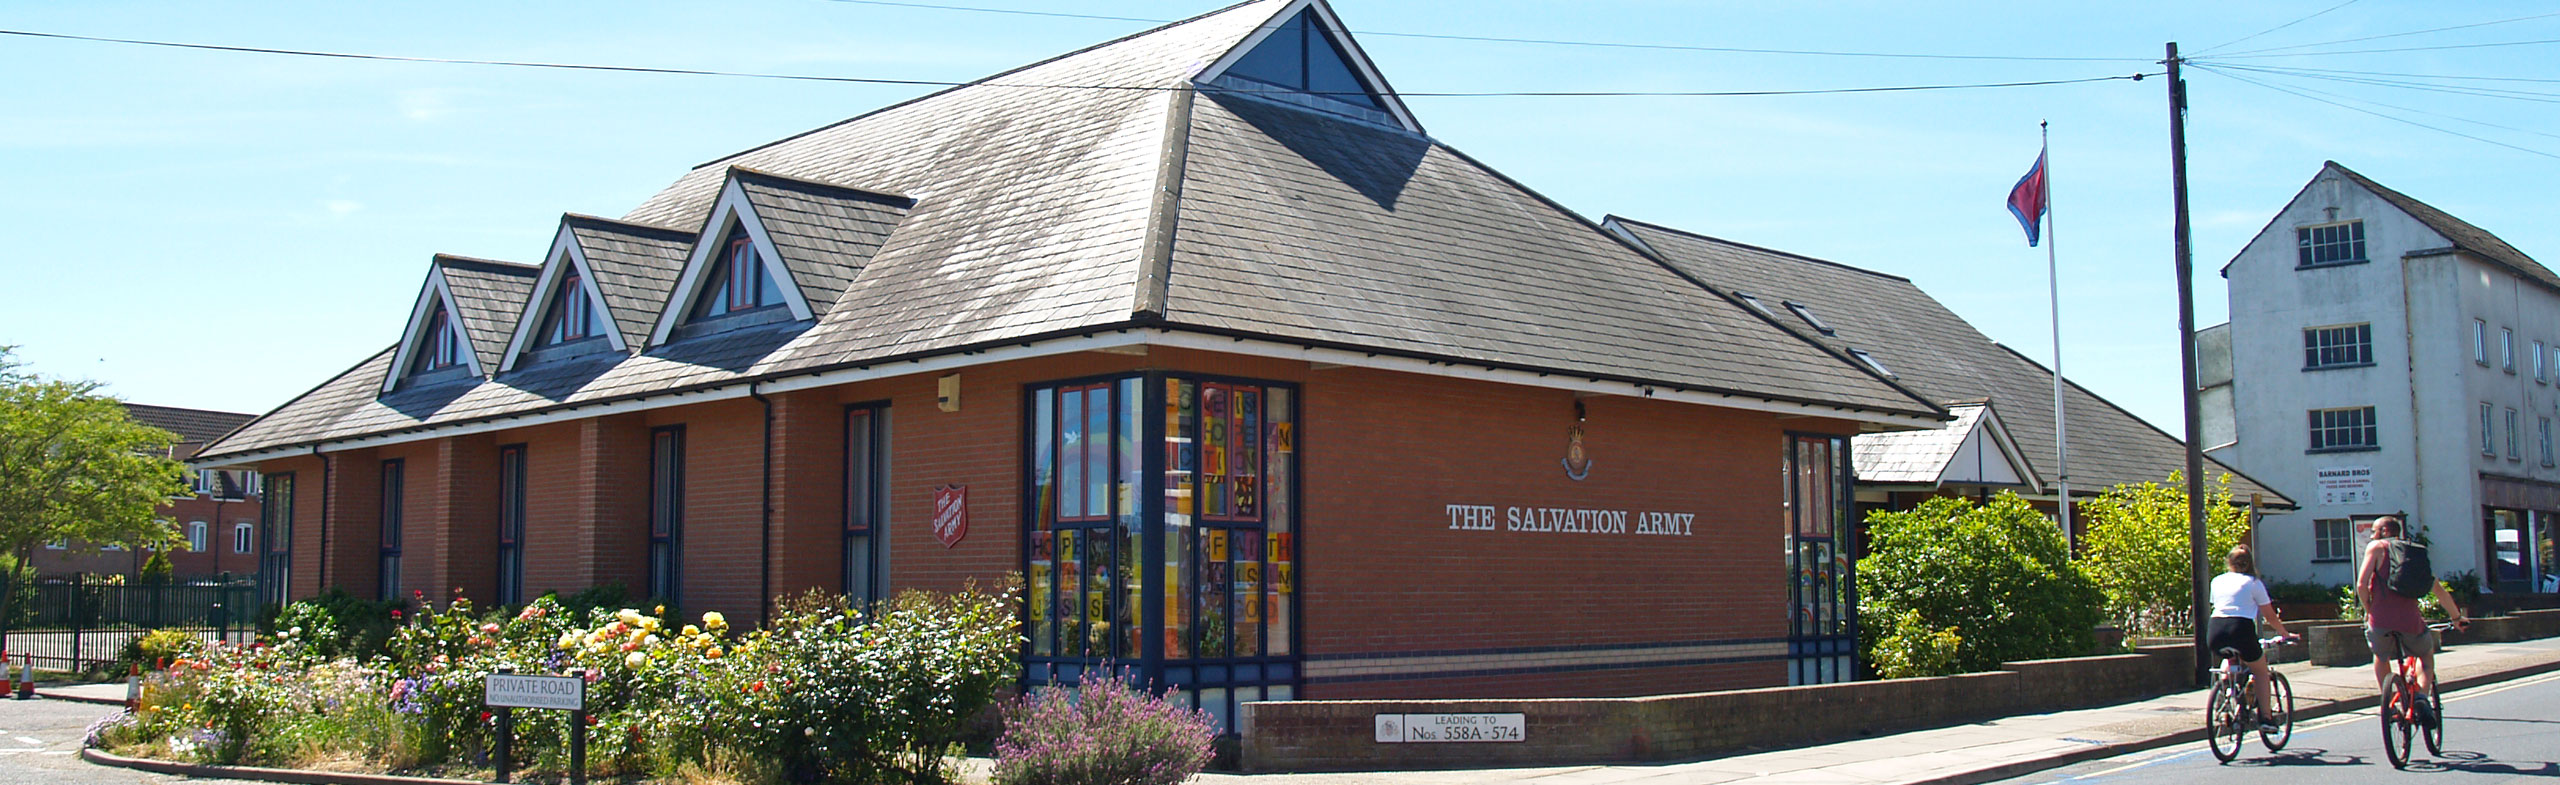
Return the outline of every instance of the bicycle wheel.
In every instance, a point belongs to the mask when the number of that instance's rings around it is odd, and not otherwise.
[[[2431,756],[2442,757],[2442,749],[2444,717],[2440,696],[2431,691],[2422,698],[2427,701],[2428,715],[2432,721],[2424,724],[2422,734],[2426,749]]]
[[[2378,708],[2386,757],[2396,769],[2405,769],[2410,755],[2413,728],[2408,713],[2409,692],[2396,686],[2385,698]]]
[[[2235,683],[2228,679],[2218,679],[2208,699],[2206,718],[2207,741],[2212,754],[2220,761],[2227,762],[2235,759],[2245,741],[2245,731],[2241,725],[2239,715],[2245,696],[2240,693]]]
[[[2273,714],[2271,718],[2274,722],[2273,728],[2262,726],[2259,732],[2260,739],[2269,752],[2281,751],[2289,742],[2293,727],[2293,696],[2288,681],[2283,674],[2270,672],[2268,702]]]

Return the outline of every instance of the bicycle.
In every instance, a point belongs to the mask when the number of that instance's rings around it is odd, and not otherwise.
[[[2270,671],[2268,689],[2268,716],[2261,718],[2250,693],[2255,674],[2233,647],[2222,647],[2216,651],[2223,663],[2208,699],[2206,723],[2208,746],[2219,761],[2228,762],[2236,758],[2246,742],[2246,736],[2254,728],[2265,748],[2271,753],[2282,750],[2289,742],[2293,727],[2293,695],[2288,681],[2282,673]],[[2288,634],[2261,639],[2262,649],[2269,649],[2294,638]]]
[[[2386,691],[2377,712],[2380,719],[2386,756],[2395,768],[2405,769],[2412,752],[2411,743],[2414,737],[2422,741],[2430,755],[2442,756],[2443,718],[2440,696],[2432,689],[2422,695],[2417,691],[2417,677],[2422,667],[2420,661],[2402,642],[2401,632],[2392,631],[2384,633],[2392,638],[2400,655],[2396,658],[2391,686]],[[2455,626],[2447,623],[2428,624],[2430,630],[2440,632]]]

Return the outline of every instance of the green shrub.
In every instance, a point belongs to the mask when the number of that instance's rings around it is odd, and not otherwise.
[[[2080,563],[2103,593],[2107,619],[2130,635],[2186,635],[2193,629],[2190,602],[2193,597],[2187,500],[2182,475],[2174,472],[2165,483],[2122,484],[2109,488],[2096,499],[2079,505],[2085,524]],[[2242,540],[2248,529],[2248,510],[2231,504],[2230,477],[2226,473],[2208,488],[2206,497],[2208,569],[2217,571],[2223,555]]]
[[[164,585],[171,582],[173,570],[172,566],[165,553],[154,551],[144,562],[137,573],[138,583],[145,585]]]
[[[317,659],[346,657],[362,660],[382,655],[401,614],[409,603],[397,601],[370,601],[359,598],[340,588],[333,588],[319,596],[289,604],[280,610],[271,624],[273,635],[297,645],[299,651]]]
[[[2276,581],[2268,584],[2269,594],[2274,601],[2284,603],[2331,603],[2336,601],[2336,593],[2340,586],[2320,583],[2315,581]]]
[[[157,670],[169,662],[185,658],[196,653],[206,643],[202,637],[193,632],[171,629],[158,629],[130,638],[120,654],[117,664],[118,671],[128,671],[136,666],[145,671]]]
[[[1090,670],[1081,686],[1044,688],[1006,707],[1004,732],[996,742],[996,763],[991,780],[998,785],[1178,785],[1199,773],[1211,761],[1216,724],[1209,715],[1134,689],[1124,680],[1128,673]]]
[[[2339,617],[2343,620],[2359,620],[2364,618],[2364,611],[2361,600],[2352,585],[2343,585],[2337,588],[2335,600],[2339,607]]]
[[[1983,506],[1947,497],[1929,499],[1911,511],[1875,513],[1869,517],[1871,550],[1857,565],[1860,613],[1864,618],[1896,620],[1895,626],[1866,625],[1861,641],[1869,662],[1879,662],[1884,639],[1908,619],[1913,629],[1929,633],[1960,628],[1953,667],[1959,672],[1990,670],[2007,661],[2082,655],[2092,649],[2103,596],[2068,556],[2068,547],[2055,523],[2012,493],[2005,493]],[[1907,645],[1926,651],[1937,643],[1923,646],[1923,637],[1907,639]]]
[[[1890,679],[1951,675],[1958,672],[1958,662],[1963,640],[1958,628],[1930,628],[1917,611],[1907,610],[1894,619],[1891,630],[1881,638],[1870,652],[1870,660],[1879,677]]]

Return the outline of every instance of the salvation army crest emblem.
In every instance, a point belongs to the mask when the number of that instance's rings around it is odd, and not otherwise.
[[[1585,479],[1593,463],[1585,449],[1583,428],[1578,425],[1570,428],[1566,454],[1561,462],[1568,478],[1577,481]]]

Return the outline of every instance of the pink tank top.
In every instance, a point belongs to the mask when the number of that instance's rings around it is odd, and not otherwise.
[[[2395,631],[2411,636],[2422,634],[2427,628],[2418,600],[2402,596],[2390,590],[2385,584],[2387,567],[2376,564],[2372,569],[2359,572],[2360,587],[2370,598],[2365,610],[2369,628],[2381,631]],[[2367,558],[2387,558],[2387,555]]]

